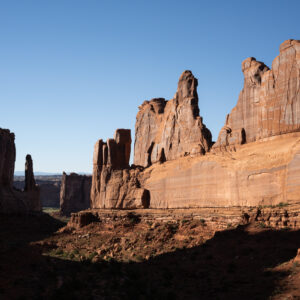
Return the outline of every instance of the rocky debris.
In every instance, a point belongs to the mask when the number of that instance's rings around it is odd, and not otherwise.
[[[225,229],[229,227],[235,227],[241,224],[246,224],[252,221],[255,221],[258,214],[257,209],[232,207],[233,208],[196,208],[185,210],[187,209],[170,209],[166,210],[156,209],[115,210],[99,209],[91,209],[71,214],[71,218],[67,226],[70,228],[80,228],[88,225],[92,223],[99,222],[103,224],[110,224],[114,223],[131,224],[131,225],[139,223],[143,224],[176,223],[185,222],[186,220],[193,221],[199,221],[204,224],[208,225],[216,231]],[[246,214],[249,217],[245,217]]]
[[[84,175],[79,175],[75,173],[68,175],[64,172],[63,173],[60,194],[60,210],[61,214],[69,216],[73,212],[75,212],[89,208],[90,208],[90,193],[91,189],[92,177]]]
[[[122,129],[117,129],[114,136],[114,139],[108,139],[107,143],[100,139],[95,145],[93,161],[93,173],[91,193],[91,208],[129,208],[148,207],[150,202],[149,192],[142,188],[138,177],[142,168],[136,167],[129,168],[129,164],[131,141],[131,137],[130,130]]]
[[[242,69],[244,76],[244,86],[239,96],[238,102],[226,119],[225,125],[222,129],[216,142],[213,148],[219,148],[252,142],[264,138],[300,130],[300,94],[299,90],[300,80],[299,74],[300,70],[300,41],[291,39],[282,43],[280,47],[280,54],[274,59],[271,70],[264,63],[257,61],[252,57],[248,58],[242,62]]]
[[[163,98],[156,98],[149,101],[145,101],[140,107],[136,118],[135,133],[134,158],[134,164],[147,167],[156,162],[162,162],[176,159],[182,156],[191,155],[197,155],[206,153],[212,145],[212,137],[210,132],[203,123],[202,119],[199,115],[197,88],[198,82],[191,71],[184,71],[181,75],[179,79],[177,91],[173,99],[167,101]]]

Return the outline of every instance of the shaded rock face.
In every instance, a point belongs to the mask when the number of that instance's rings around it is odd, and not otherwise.
[[[25,170],[25,183],[24,192],[25,192],[28,199],[28,202],[29,210],[34,211],[41,211],[42,207],[41,208],[40,195],[40,189],[38,185],[36,184],[33,171],[33,162],[31,157],[32,156],[28,154],[26,157]]]
[[[52,180],[48,178],[50,177],[44,176],[38,176],[40,177],[35,177],[36,184],[37,184],[40,190],[40,196],[41,206],[44,207],[54,207],[59,208],[60,206],[60,195],[61,177],[60,179],[56,178]],[[23,178],[17,176],[17,177],[14,178],[14,182],[13,184],[15,189],[21,190],[25,189],[24,188],[25,183]]]
[[[93,162],[93,173],[91,193],[91,208],[126,208],[149,207],[149,192],[141,187],[139,179],[138,179],[141,168],[129,168],[129,164],[131,143],[131,131],[126,129],[117,129],[114,136],[114,139],[108,139],[106,143],[101,139],[95,144]]]
[[[135,133],[134,158],[134,164],[146,167],[156,162],[163,162],[167,160],[173,160],[182,156],[193,154],[204,154],[209,150],[212,145],[212,137],[210,132],[203,123],[202,119],[199,115],[197,88],[198,83],[197,80],[190,71],[184,71],[180,77],[177,91],[173,99],[168,101],[162,98],[157,98],[150,101],[146,101],[139,107],[139,111],[136,118]]]
[[[222,129],[216,142],[213,148],[242,144],[255,141],[264,138],[300,130],[300,52],[300,41],[296,40],[288,40],[280,45],[280,54],[274,59],[271,71],[264,63],[257,61],[252,57],[245,60],[242,64],[242,69],[244,76],[244,86],[239,96],[238,102],[226,119],[225,125]]]
[[[6,129],[1,129],[0,127],[0,185],[2,186],[11,188],[13,185],[14,168],[16,155],[15,142],[14,144],[15,137],[13,133],[10,133],[10,131]]]
[[[71,173],[70,176],[63,172],[60,194],[60,210],[63,215],[69,216],[71,213],[90,208],[90,193],[92,180],[92,176],[79,175],[75,173]]]
[[[13,189],[13,182],[15,159],[16,155],[15,142],[14,144],[15,136],[9,130],[0,128],[0,213],[7,213],[24,212],[28,210],[27,202],[23,197],[23,193],[19,192],[15,192]]]
[[[28,154],[26,157],[25,170],[25,184],[24,191],[30,191],[35,189],[36,188],[36,184],[33,171],[33,164],[32,160],[31,155]]]
[[[39,211],[41,208],[39,197],[39,189],[35,184],[31,156],[27,154],[26,161],[26,176],[26,188],[23,192],[15,190],[13,187],[14,170],[16,154],[15,143],[14,144],[15,136],[9,130],[0,128],[0,213],[25,213],[29,211]]]

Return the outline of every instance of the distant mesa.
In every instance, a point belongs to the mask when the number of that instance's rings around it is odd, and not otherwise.
[[[74,173],[68,175],[63,171],[60,193],[60,211],[62,215],[70,216],[71,213],[80,211],[85,209],[90,208],[90,193],[92,180],[92,176],[81,175]]]

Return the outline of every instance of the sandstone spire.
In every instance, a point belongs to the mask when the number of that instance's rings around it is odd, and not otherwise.
[[[31,155],[27,154],[26,156],[25,169],[25,186],[24,191],[30,191],[35,189],[36,188],[36,184],[33,171],[33,164],[32,160]]]
[[[212,144],[212,138],[210,132],[203,123],[202,119],[199,115],[197,88],[198,82],[191,71],[184,71],[181,75],[179,79],[177,91],[173,99],[168,101],[162,98],[156,98],[149,101],[145,101],[140,107],[136,119],[135,132],[134,165],[148,166],[155,162],[166,160],[172,160],[185,155],[194,154],[203,154],[209,150]]]
[[[25,183],[24,192],[26,192],[28,200],[29,203],[28,203],[30,210],[36,211],[40,211],[41,209],[40,196],[40,190],[38,185],[36,184],[34,176],[33,167],[33,162],[31,156],[32,155],[27,154],[26,156],[25,169]]]

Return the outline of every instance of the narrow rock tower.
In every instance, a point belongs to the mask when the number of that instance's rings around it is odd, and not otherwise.
[[[40,190],[38,185],[36,184],[33,171],[33,162],[31,156],[32,155],[27,154],[26,156],[25,169],[25,183],[24,192],[26,192],[27,193],[28,203],[30,210],[35,211],[40,211],[41,209],[40,194]]]

